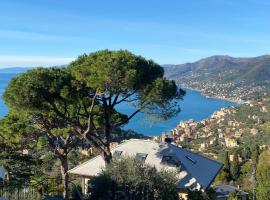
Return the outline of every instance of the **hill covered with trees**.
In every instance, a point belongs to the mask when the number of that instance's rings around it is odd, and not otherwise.
[[[203,92],[206,96],[229,99],[234,101],[249,100],[253,99],[264,92],[270,90],[270,55],[265,55],[263,56],[248,58],[236,58],[228,56],[214,56],[203,59],[196,62],[177,65],[166,65],[165,70],[165,74],[167,78],[175,80],[180,86],[187,88],[195,89]]]

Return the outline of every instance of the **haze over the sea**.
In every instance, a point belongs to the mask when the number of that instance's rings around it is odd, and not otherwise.
[[[131,129],[137,132],[142,133],[149,136],[155,135],[159,135],[165,131],[169,131],[173,128],[175,128],[177,124],[181,121],[190,119],[194,119],[199,121],[204,119],[210,116],[215,111],[228,106],[237,105],[234,103],[218,99],[207,98],[203,96],[198,92],[190,90],[186,90],[187,92],[186,96],[185,96],[183,101],[179,101],[182,110],[176,117],[166,121],[158,122],[153,123],[145,118],[144,114],[140,113],[133,118],[124,128],[127,129]],[[0,95],[2,95],[6,86],[11,78],[17,75],[18,72],[5,71],[5,73],[0,73]],[[7,114],[8,110],[4,103],[2,99],[0,101],[0,118]],[[121,105],[118,109],[123,112],[128,114],[132,112],[133,108],[126,104],[125,105]],[[21,70],[24,71],[25,69]]]

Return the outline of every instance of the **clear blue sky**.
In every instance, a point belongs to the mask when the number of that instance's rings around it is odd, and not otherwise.
[[[87,53],[102,49],[127,49],[135,53],[152,59],[161,64],[191,62],[204,57],[223,54],[235,56],[256,56],[270,53],[270,0],[248,0],[117,0],[0,0],[0,67],[48,65],[66,63],[83,53]]]

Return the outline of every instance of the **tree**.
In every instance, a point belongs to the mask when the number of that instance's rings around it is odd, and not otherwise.
[[[223,167],[224,171],[230,172],[230,164],[228,151],[225,151],[224,155],[223,156],[223,162],[224,166]]]
[[[245,160],[246,160],[250,159],[252,154],[251,150],[249,146],[246,147],[245,146],[242,152],[242,155]]]
[[[230,175],[227,171],[226,172],[223,168],[219,173],[217,177],[215,179],[215,184],[221,184],[228,183],[230,180]]]
[[[110,152],[111,132],[129,122],[137,113],[142,112],[158,118],[168,119],[178,113],[180,109],[177,103],[176,99],[182,98],[185,92],[177,87],[174,81],[168,81],[163,77],[164,73],[163,68],[151,60],[147,60],[140,56],[137,56],[127,51],[122,50],[116,51],[103,50],[88,55],[84,54],[68,66],[68,69],[79,83],[86,86],[91,89],[87,92],[93,97],[91,106],[88,110],[88,116],[87,121],[88,125],[86,130],[82,130],[77,126],[78,133],[83,136],[86,140],[92,144],[96,142],[103,155],[105,162],[109,163],[112,157]],[[129,103],[137,109],[132,114],[126,115],[117,111],[117,106],[125,103]],[[94,107],[100,111],[101,118],[99,122],[100,126],[95,123],[93,111]]]
[[[35,175],[43,173],[41,172],[42,161],[36,153],[28,154],[24,151],[34,147],[36,143],[35,144],[36,137],[27,131],[32,131],[32,128],[28,126],[29,122],[28,120],[23,120],[18,116],[14,114],[9,114],[0,120],[0,159],[0,166],[4,166],[4,167],[7,172],[7,183],[9,187],[19,188],[25,186],[30,183],[31,180]]]
[[[264,200],[268,200],[270,196],[270,151],[268,150],[266,151],[265,151],[260,154],[257,166],[256,173],[257,184],[256,191],[256,195],[257,199]]]
[[[259,146],[257,145],[256,144],[253,148],[252,155],[251,153],[251,158],[254,164],[256,165],[258,161],[260,153]]]
[[[234,152],[233,156],[233,160],[230,168],[231,175],[234,181],[235,179],[235,182],[238,178],[240,174],[240,168],[238,159],[238,155],[237,152]]]
[[[212,188],[210,188],[206,190],[207,198],[209,200],[216,200],[217,199],[217,195],[214,189]]]
[[[201,200],[205,199],[202,192],[200,190],[196,190],[192,191],[194,190],[189,190],[188,193],[188,200]]]
[[[253,171],[253,164],[251,160],[247,161],[241,166],[241,172],[239,177],[237,181],[240,186],[241,184],[241,188],[245,191],[247,191],[251,193],[252,191],[252,184],[253,186],[252,182],[253,180],[251,179]]]
[[[178,199],[178,196],[175,185],[176,181],[176,174],[172,171],[157,171],[156,168],[145,164],[138,160],[132,157],[125,157],[120,159],[113,159],[106,167],[102,174],[99,176],[90,180],[90,199],[146,199],[156,199],[169,200]]]
[[[236,191],[234,191],[230,193],[228,199],[229,200],[238,200],[238,192]]]
[[[14,110],[28,120],[29,127],[32,127],[32,131],[34,131],[36,136],[46,138],[51,150],[61,163],[62,183],[64,187],[63,197],[67,197],[68,191],[67,192],[68,186],[68,153],[78,145],[79,140],[71,127],[67,122],[59,113],[63,112],[67,115],[73,116],[71,113],[77,108],[77,104],[80,104],[72,97],[79,93],[74,92],[76,89],[71,85],[73,80],[70,74],[65,71],[65,70],[57,68],[36,68],[38,69],[33,69],[16,77],[11,80],[4,93],[4,99],[11,111]]]
[[[227,183],[231,180],[230,169],[230,164],[228,151],[225,151],[224,155],[223,153],[221,159],[224,165],[222,170],[218,175],[215,180],[216,183]]]
[[[177,87],[173,81],[169,81],[163,78],[164,71],[162,67],[152,61],[133,54],[127,51],[111,51],[105,50],[87,55],[80,56],[77,60],[70,64],[67,69],[55,68],[38,68],[30,70],[12,79],[6,89],[3,96],[5,101],[9,108],[17,111],[27,113],[33,122],[46,137],[53,151],[62,163],[62,174],[65,185],[67,178],[67,163],[66,156],[70,149],[76,146],[77,136],[84,139],[101,152],[107,164],[111,161],[110,143],[112,140],[112,132],[128,122],[133,117],[140,112],[148,113],[154,116],[166,119],[173,116],[180,111],[176,99],[182,98],[185,92]],[[136,111],[128,116],[117,111],[117,106],[129,102],[136,107]]]

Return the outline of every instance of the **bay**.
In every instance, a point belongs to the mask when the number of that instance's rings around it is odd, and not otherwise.
[[[193,119],[197,121],[200,121],[212,115],[212,113],[223,108],[231,106],[236,106],[237,104],[235,103],[219,99],[208,98],[204,96],[199,92],[186,89],[186,95],[182,101],[180,99],[179,104],[181,108],[181,112],[175,117],[165,121],[153,122],[150,120],[142,113],[137,114],[134,118],[132,118],[128,124],[122,127],[127,130],[130,129],[135,131],[139,133],[142,133],[148,136],[160,135],[163,132],[167,132],[176,127],[180,121],[184,121],[189,119]],[[17,75],[17,73],[0,73],[0,97],[1,95],[0,104],[0,118],[4,116],[8,113],[8,110],[2,99],[2,95],[4,90],[11,78]],[[130,114],[134,111],[133,107],[127,104],[123,104],[116,109],[126,114]]]

